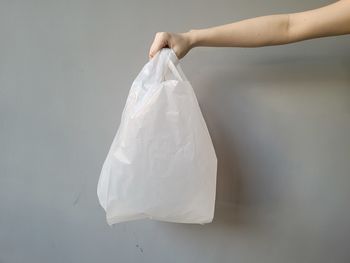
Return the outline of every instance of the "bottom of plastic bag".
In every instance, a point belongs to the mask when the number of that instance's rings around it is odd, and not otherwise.
[[[148,216],[144,214],[138,214],[131,216],[123,217],[117,216],[119,217],[106,217],[106,220],[109,226],[119,223],[130,221],[142,220],[142,219],[159,221],[164,222],[176,223],[189,224],[198,224],[202,225],[210,223],[213,221],[213,217],[209,219],[203,220],[195,220],[191,219],[185,220],[184,219],[174,220],[176,219],[170,220],[166,218],[154,217]]]

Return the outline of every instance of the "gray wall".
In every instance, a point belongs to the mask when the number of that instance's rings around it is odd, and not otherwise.
[[[204,226],[175,224],[150,221],[137,221],[108,227],[104,212],[98,204],[96,186],[100,170],[119,123],[120,117],[131,83],[147,60],[148,49],[156,31],[185,31],[267,14],[294,12],[325,5],[329,1],[276,1],[229,1],[225,0],[167,1],[33,1],[0,0],[0,11],[0,259],[0,263],[77,262],[137,262],[160,263],[197,262],[278,263],[349,262],[350,256],[350,176],[350,36],[314,40],[282,46],[251,49],[233,48],[197,48],[181,61],[184,71],[193,85],[212,136],[219,160],[215,222]]]

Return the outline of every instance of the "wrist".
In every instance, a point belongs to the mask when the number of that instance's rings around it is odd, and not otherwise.
[[[198,41],[197,30],[192,29],[185,33],[184,34],[186,37],[188,41],[190,48],[193,48],[198,46]]]

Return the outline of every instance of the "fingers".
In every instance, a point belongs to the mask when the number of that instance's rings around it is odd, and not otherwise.
[[[155,36],[154,40],[151,46],[149,53],[149,59],[152,59],[153,57],[157,52],[163,48],[168,46],[169,44],[170,38],[170,34],[166,32],[158,32]]]

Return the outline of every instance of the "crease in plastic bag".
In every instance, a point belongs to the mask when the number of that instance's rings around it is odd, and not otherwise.
[[[162,48],[142,69],[132,84],[121,119],[119,127],[102,168],[97,187],[97,193],[100,204],[105,210],[107,223],[111,225],[120,222],[146,218],[169,222],[205,224],[211,222],[214,216],[216,185],[217,160],[214,148],[205,122],[192,87],[181,69],[178,58],[172,49]]]

